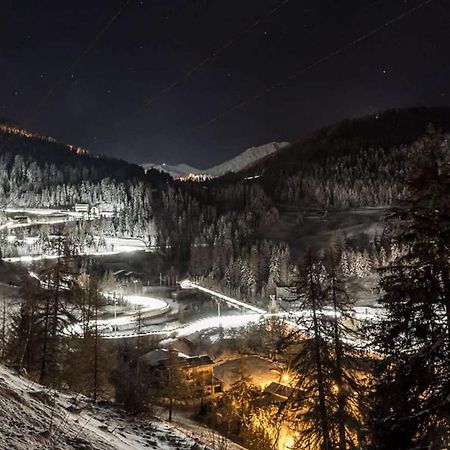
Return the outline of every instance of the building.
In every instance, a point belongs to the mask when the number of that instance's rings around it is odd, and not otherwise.
[[[17,215],[13,217],[13,223],[16,224],[24,224],[31,223],[31,220],[29,216],[23,215]]]
[[[281,309],[285,310],[294,309],[298,308],[301,304],[301,300],[299,297],[298,291],[296,287],[278,286],[275,289],[275,295],[276,303]]]
[[[89,213],[90,205],[87,203],[76,203],[74,207],[75,211],[75,212],[84,213]]]
[[[141,272],[129,271],[121,269],[114,272],[113,273],[114,277],[116,281],[124,282],[130,284],[135,283],[139,283],[142,285],[143,281],[145,277],[145,274]]]
[[[205,398],[210,399],[215,398],[221,395],[223,391],[223,382],[214,376],[214,369],[215,363],[208,355],[190,356],[180,352],[163,349],[157,349],[146,354],[141,357],[142,364],[143,363],[159,369],[163,380],[172,363],[176,368],[181,370],[185,375],[186,384],[190,387],[193,398],[200,401]]]
[[[214,398],[222,394],[223,390],[223,383],[214,376],[214,362],[208,355],[200,355],[202,356],[197,356],[185,358],[182,364],[182,368],[186,373],[186,379],[195,393],[201,397]]]
[[[74,207],[75,212],[97,216],[99,215],[99,208],[96,206],[91,205],[88,203],[76,203]]]
[[[265,388],[264,393],[267,395],[274,401],[279,402],[283,402],[287,400],[291,395],[293,391],[293,388],[285,384],[277,382],[272,382]]]

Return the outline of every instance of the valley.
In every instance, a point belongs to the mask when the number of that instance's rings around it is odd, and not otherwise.
[[[123,438],[134,448],[146,448],[145,439],[155,448],[165,448],[161,437],[214,450],[234,448],[290,450],[308,418],[301,408],[316,408],[317,403],[304,403],[303,394],[317,400],[319,371],[329,384],[324,393],[331,405],[339,398],[339,389],[346,390],[354,421],[346,425],[352,443],[363,442],[355,428],[364,426],[369,380],[374,383],[374,368],[383,358],[382,334],[378,334],[395,313],[383,296],[395,267],[408,256],[408,246],[397,239],[405,220],[399,213],[408,194],[406,180],[412,163],[409,155],[427,148],[447,149],[447,139],[424,129],[424,138],[402,137],[401,144],[387,147],[392,138],[374,137],[372,129],[391,122],[379,116],[355,120],[350,140],[346,124],[337,124],[306,139],[302,145],[271,145],[256,159],[254,150],[238,161],[253,161],[216,177],[174,179],[164,171],[73,152],[70,147],[6,129],[0,149],[0,344],[9,401],[2,406],[15,411],[15,402],[34,405],[22,384],[28,382],[54,396],[81,396],[91,406],[86,421],[97,421],[96,414],[113,417],[114,425],[86,427],[85,438],[100,450],[104,434],[94,438],[97,428],[113,435],[111,448],[128,448],[118,441]],[[435,117],[436,110],[386,112],[406,125],[412,118],[425,127],[427,116]],[[45,406],[47,413],[63,417],[66,399]],[[56,445],[74,437],[68,432],[62,437],[52,430],[42,438]],[[133,432],[115,433],[115,428],[129,430],[121,421],[131,419]],[[200,426],[208,438],[190,441]],[[337,377],[336,355],[342,358],[342,378]],[[439,116],[450,131],[450,113]],[[61,154],[51,159],[56,147]],[[30,153],[29,146],[42,149]]]

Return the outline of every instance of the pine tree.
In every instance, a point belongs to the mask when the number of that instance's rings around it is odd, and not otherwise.
[[[305,328],[305,332],[301,336],[301,348],[294,359],[292,365],[297,374],[296,385],[296,395],[292,396],[289,408],[296,412],[294,422],[295,429],[301,429],[301,437],[299,437],[298,448],[322,448],[326,450],[332,450],[332,444],[330,426],[330,413],[327,403],[327,398],[331,395],[332,381],[331,351],[325,336],[325,324],[322,309],[325,305],[325,298],[320,271],[310,250],[305,257],[299,272],[300,276],[297,287],[301,304],[299,313],[303,315],[298,321],[301,328]]]
[[[380,301],[386,311],[384,318],[377,328],[374,344],[383,357],[377,369],[377,381],[372,421],[373,447],[377,449],[396,448],[400,450],[414,448],[442,449],[450,444],[450,285],[449,281],[450,267],[449,255],[450,233],[450,151],[448,142],[430,131],[413,154],[408,183],[408,196],[403,205],[394,211],[392,219],[396,220],[398,229],[394,242],[403,251],[382,272]]]
[[[312,253],[308,252],[299,271],[299,279],[297,283],[299,310],[295,317],[300,330],[294,333],[296,344],[301,347],[290,364],[296,375],[292,381],[294,389],[291,397],[285,406],[294,412],[292,418],[293,424],[292,428],[298,430],[298,436],[294,448],[303,449],[313,448],[346,450],[360,447],[365,439],[361,432],[363,425],[364,406],[362,401],[364,388],[365,369],[360,353],[352,343],[357,337],[345,324],[352,312],[352,303],[347,292],[340,269],[339,257],[340,249],[331,246],[326,252],[324,260],[319,262]]]
[[[173,410],[176,403],[186,404],[192,397],[193,393],[191,387],[186,380],[187,373],[184,369],[182,360],[174,350],[169,350],[169,355],[167,359],[160,386],[160,395],[164,398],[168,400],[168,419],[171,423],[173,416]]]
[[[7,337],[8,319],[9,319],[7,311],[8,300],[4,296],[1,300],[0,309],[0,336],[1,348],[0,359],[3,360],[5,359],[7,348]],[[0,262],[1,264],[1,259]]]
[[[117,403],[122,405],[126,411],[135,414],[143,412],[149,412],[154,403],[155,395],[156,375],[153,367],[142,363],[139,369],[139,383],[137,383],[137,368],[138,360],[142,355],[138,354],[135,343],[130,339],[126,339],[119,342],[117,350],[118,366],[111,371],[110,380],[115,390],[115,399]]]
[[[352,317],[352,310],[353,304],[344,282],[344,277],[340,269],[339,259],[341,248],[333,241],[326,251],[324,260],[325,272],[325,296],[327,304],[332,310],[331,321],[330,319],[333,365],[333,392],[335,396],[332,400],[333,422],[332,430],[333,440],[339,450],[351,449],[361,445],[365,438],[362,432],[365,412],[364,385],[367,378],[367,364],[362,363],[362,356],[355,345],[350,344],[360,338],[359,333],[346,326],[346,321]]]

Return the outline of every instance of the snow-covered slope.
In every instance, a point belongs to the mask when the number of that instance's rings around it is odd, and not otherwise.
[[[152,168],[168,173],[175,178],[181,177],[190,174],[197,174],[202,173],[202,171],[186,164],[171,165],[165,164],[158,164],[146,163],[141,165],[145,170]]]
[[[256,161],[269,155],[290,144],[286,142],[273,142],[261,146],[249,148],[235,157],[219,165],[213,167],[204,171],[207,174],[216,177],[223,175],[228,172],[237,172],[245,168]]]
[[[211,450],[215,447],[204,446],[197,438],[188,437],[185,433],[160,420],[145,421],[128,419],[119,411],[108,405],[97,405],[80,395],[68,395],[57,392],[55,393],[25,378],[15,375],[11,370],[0,365],[0,450],[67,449],[106,450],[137,450],[142,449],[179,450],[207,449]]]
[[[176,178],[185,176],[191,174],[204,174],[213,177],[218,177],[230,172],[237,172],[243,169],[257,161],[271,154],[290,144],[286,142],[273,142],[257,147],[252,147],[239,154],[235,157],[216,166],[204,170],[195,168],[186,164],[171,165],[165,164],[160,164],[160,165],[148,163],[141,165],[145,169],[154,168],[158,170],[166,172]]]

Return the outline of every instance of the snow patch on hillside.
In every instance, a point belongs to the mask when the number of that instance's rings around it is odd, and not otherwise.
[[[235,157],[221,164],[205,170],[206,174],[216,177],[223,175],[228,172],[239,172],[255,162],[279,150],[284,147],[290,144],[286,142],[272,142],[270,143],[256,147],[252,147],[246,150]]]
[[[146,170],[153,168],[154,169],[165,172],[171,175],[172,177],[177,178],[185,176],[189,174],[198,174],[202,173],[202,171],[191,166],[187,164],[170,165],[168,164],[160,164],[146,163],[141,166]]]
[[[147,421],[127,418],[122,412],[107,404],[95,404],[83,396],[74,394],[70,395],[52,391],[25,378],[16,375],[12,370],[0,365],[0,410],[2,418],[0,422],[0,448],[10,450],[51,449],[122,450],[154,449],[167,450],[212,450],[212,447],[206,447],[193,437],[189,437],[183,432],[160,420]]]
[[[218,177],[230,172],[236,173],[246,168],[257,161],[277,151],[286,146],[291,145],[287,142],[272,142],[267,144],[247,149],[233,158],[220,164],[208,169],[198,169],[186,164],[171,165],[165,164],[158,164],[146,163],[141,165],[145,170],[152,168],[168,173],[175,178],[183,177],[192,174],[204,174],[213,177]]]

